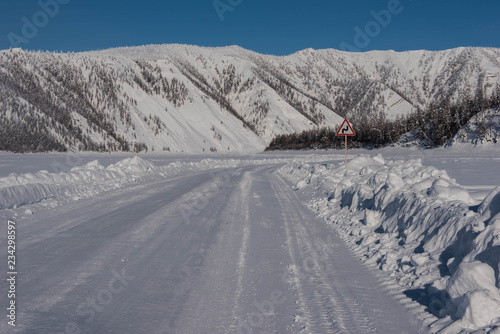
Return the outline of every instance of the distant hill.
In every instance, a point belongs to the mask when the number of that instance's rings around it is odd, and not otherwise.
[[[345,116],[359,120],[381,118],[391,120],[445,100],[453,102],[482,90],[489,96],[500,84],[500,49],[482,48],[461,48],[443,51],[410,51],[406,52],[378,51],[352,53],[333,50],[304,50],[285,57],[263,55],[235,46],[220,48],[207,48],[183,45],[153,45],[80,53],[59,53],[27,52],[19,49],[0,51],[0,149],[15,151],[45,151],[49,150],[94,151],[137,150],[184,152],[261,152],[277,135],[294,133],[324,127],[337,127]]]

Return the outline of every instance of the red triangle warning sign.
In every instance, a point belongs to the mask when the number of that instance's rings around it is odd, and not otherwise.
[[[344,119],[344,121],[340,127],[336,134],[338,136],[354,136],[355,134],[351,126],[347,120],[348,119]]]

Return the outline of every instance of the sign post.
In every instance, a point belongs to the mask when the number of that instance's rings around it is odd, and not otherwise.
[[[344,136],[345,138],[345,166],[347,169],[347,136],[355,136],[355,133],[346,118],[344,121],[338,130],[336,134],[338,136]]]

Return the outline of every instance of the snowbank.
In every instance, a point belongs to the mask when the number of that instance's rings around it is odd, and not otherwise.
[[[238,165],[238,160],[227,160],[223,162],[211,159],[206,159],[199,162],[180,162],[172,163],[164,167],[158,167],[151,163],[138,157],[133,157],[122,160],[105,168],[96,160],[82,166],[72,168],[70,172],[50,173],[46,169],[35,173],[17,174],[13,173],[6,177],[0,178],[0,210],[17,208],[22,206],[37,203],[49,199],[69,199],[75,200],[92,196],[105,191],[121,188],[129,184],[137,182],[147,177],[152,178],[161,178],[182,173],[194,172],[210,168],[218,168]]]
[[[104,191],[121,188],[134,183],[148,179],[159,179],[176,175],[193,173],[205,170],[235,167],[244,164],[270,164],[283,163],[284,159],[241,160],[233,159],[220,160],[214,159],[205,159],[195,162],[175,162],[159,167],[139,157],[135,157],[122,160],[105,168],[97,160],[90,162],[85,165],[72,168],[69,172],[51,173],[45,170],[34,173],[17,174],[13,173],[6,177],[0,177],[0,210],[12,209],[53,199],[52,203],[44,202],[45,206],[56,206],[60,201],[73,200],[94,196]]]
[[[46,199],[57,198],[63,196],[78,199],[82,197],[88,197],[103,191],[119,188],[125,184],[131,183],[148,174],[161,174],[161,170],[157,167],[150,163],[137,157],[125,159],[106,168],[99,164],[97,160],[91,162],[85,165],[72,168],[70,172],[50,173],[45,170],[36,173],[18,174],[13,173],[6,177],[0,178],[0,209],[7,209],[19,207],[24,205],[36,203]]]
[[[407,296],[414,297],[428,307],[429,312],[440,318],[433,326],[433,332],[456,333],[463,329],[474,330],[479,328],[500,326],[500,263],[500,187],[496,188],[482,203],[475,202],[466,190],[449,177],[445,171],[423,165],[420,159],[401,161],[387,161],[381,156],[372,157],[361,155],[348,162],[347,169],[342,165],[314,165],[291,162],[278,171],[294,184],[297,191],[308,192],[314,197],[309,206],[327,220],[355,251],[362,254],[366,263],[375,266],[385,272],[406,289]],[[423,290],[425,298],[420,297]]]

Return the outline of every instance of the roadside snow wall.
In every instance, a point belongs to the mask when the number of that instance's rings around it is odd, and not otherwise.
[[[426,295],[423,301],[431,313],[440,318],[433,326],[433,332],[456,333],[465,330],[500,327],[500,187],[496,188],[482,203],[476,203],[465,189],[448,176],[446,172],[422,165],[421,160],[387,161],[380,155],[375,157],[363,155],[352,159],[347,166],[326,164],[315,165],[292,162],[281,168],[278,172],[292,182],[296,191],[312,193],[314,198],[310,203],[310,207],[326,220],[357,251],[362,253],[367,264],[373,265],[386,272],[402,286],[408,288],[408,296],[413,291],[425,291]]]
[[[72,168],[70,172],[50,173],[45,170],[34,173],[20,174],[13,173],[6,177],[0,178],[0,210],[14,208],[35,203],[48,199],[54,199],[63,197],[69,197],[75,199],[92,196],[104,191],[119,188],[125,184],[134,182],[138,179],[148,174],[160,174],[160,169],[152,164],[137,157],[125,159],[106,168],[99,164],[97,160],[91,162],[85,165]]]
[[[158,178],[210,169],[235,166],[239,164],[239,160],[231,160],[221,161],[210,159],[205,159],[198,162],[176,162],[160,167],[138,157],[133,157],[122,160],[105,168],[96,160],[85,165],[72,168],[70,172],[50,173],[45,170],[34,173],[20,174],[13,173],[6,177],[0,178],[0,210],[16,208],[50,199],[59,200],[67,199],[72,200],[94,196],[102,192],[120,188],[147,178]]]

